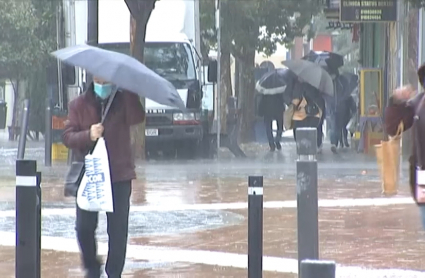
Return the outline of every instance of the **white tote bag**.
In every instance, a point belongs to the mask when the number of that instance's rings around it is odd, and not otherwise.
[[[92,154],[85,155],[85,173],[83,177],[77,193],[77,204],[82,210],[93,211],[113,212],[113,201],[108,154],[105,143],[104,138],[99,138]]]

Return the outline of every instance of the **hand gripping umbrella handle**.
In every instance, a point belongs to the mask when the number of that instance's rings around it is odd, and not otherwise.
[[[102,114],[101,123],[102,124],[103,124],[106,117],[108,113],[115,96],[117,92],[118,91],[114,91],[109,98],[107,103]],[[98,140],[98,138],[93,145],[89,152],[89,154],[92,154],[97,144]]]

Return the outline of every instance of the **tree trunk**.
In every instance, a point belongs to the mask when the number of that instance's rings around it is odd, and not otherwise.
[[[227,103],[228,97],[232,95],[231,74],[231,60],[230,51],[222,50],[220,59],[221,67],[221,94],[220,112],[221,126],[221,133],[223,134],[227,133]]]
[[[124,0],[131,14],[130,29],[130,49],[132,56],[136,58],[138,61],[143,62],[144,54],[144,48],[147,24],[155,4],[156,0]],[[139,159],[145,159],[145,121],[142,123],[133,127],[131,131],[131,142],[134,158]],[[145,99],[141,98],[142,105],[145,107]]]
[[[235,82],[235,96],[238,100],[239,99],[240,85],[240,66],[239,59],[235,57],[235,76],[234,74]]]
[[[255,103],[254,99],[255,87],[254,71],[255,63],[255,49],[246,49],[242,54],[240,58],[241,67],[240,76],[242,80],[239,93],[241,103],[242,117],[240,135],[241,142],[247,143],[253,141],[255,137],[254,129],[255,123]]]
[[[19,94],[19,90],[18,92],[19,87],[18,80],[15,81],[11,79],[10,80],[13,90],[14,100],[13,104],[12,123],[12,128],[13,132],[16,126],[17,127],[19,124],[19,105],[20,101]]]
[[[130,29],[130,50],[133,57],[142,62],[144,57],[144,45],[146,29],[146,24],[142,20],[137,21],[131,16]],[[145,120],[141,124],[131,127],[131,144],[134,158],[139,159],[145,159]],[[145,98],[141,98],[142,105],[145,107]]]

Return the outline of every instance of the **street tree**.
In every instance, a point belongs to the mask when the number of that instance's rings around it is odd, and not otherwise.
[[[24,1],[2,0],[0,3],[0,25],[2,29],[0,33],[0,79],[9,79],[14,88],[14,100],[12,126],[13,129],[17,124],[19,105],[25,96],[19,94],[19,86],[22,81],[28,81],[35,72],[45,69],[49,61],[49,53],[54,49],[56,36],[50,32],[52,19],[54,19],[55,14],[54,1],[44,1],[46,5],[35,5],[30,1]],[[34,99],[38,99],[35,95]]]
[[[131,14],[130,31],[130,49],[132,56],[141,62],[144,60],[144,49],[147,23],[154,8],[156,0],[124,0]],[[142,124],[132,127],[132,147],[135,158],[144,159],[145,157],[145,120]],[[142,97],[142,103],[145,108],[145,99]]]

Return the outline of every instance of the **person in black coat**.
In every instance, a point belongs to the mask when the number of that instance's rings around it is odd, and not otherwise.
[[[283,94],[272,94],[268,95],[262,95],[259,105],[259,116],[264,117],[264,121],[266,130],[266,133],[270,147],[270,151],[281,150],[281,146],[280,141],[282,136],[283,130],[283,114],[285,110],[285,107],[283,99]],[[273,121],[277,121],[277,131],[276,138],[273,137],[273,133],[272,126]]]
[[[345,99],[340,105],[344,108],[342,114],[341,112],[342,118],[342,124],[341,129],[342,127],[341,133],[340,146],[341,148],[345,146],[347,148],[351,147],[350,146],[348,142],[348,133],[347,126],[352,117],[356,114],[357,110],[357,106],[355,102],[353,97],[351,95]]]

